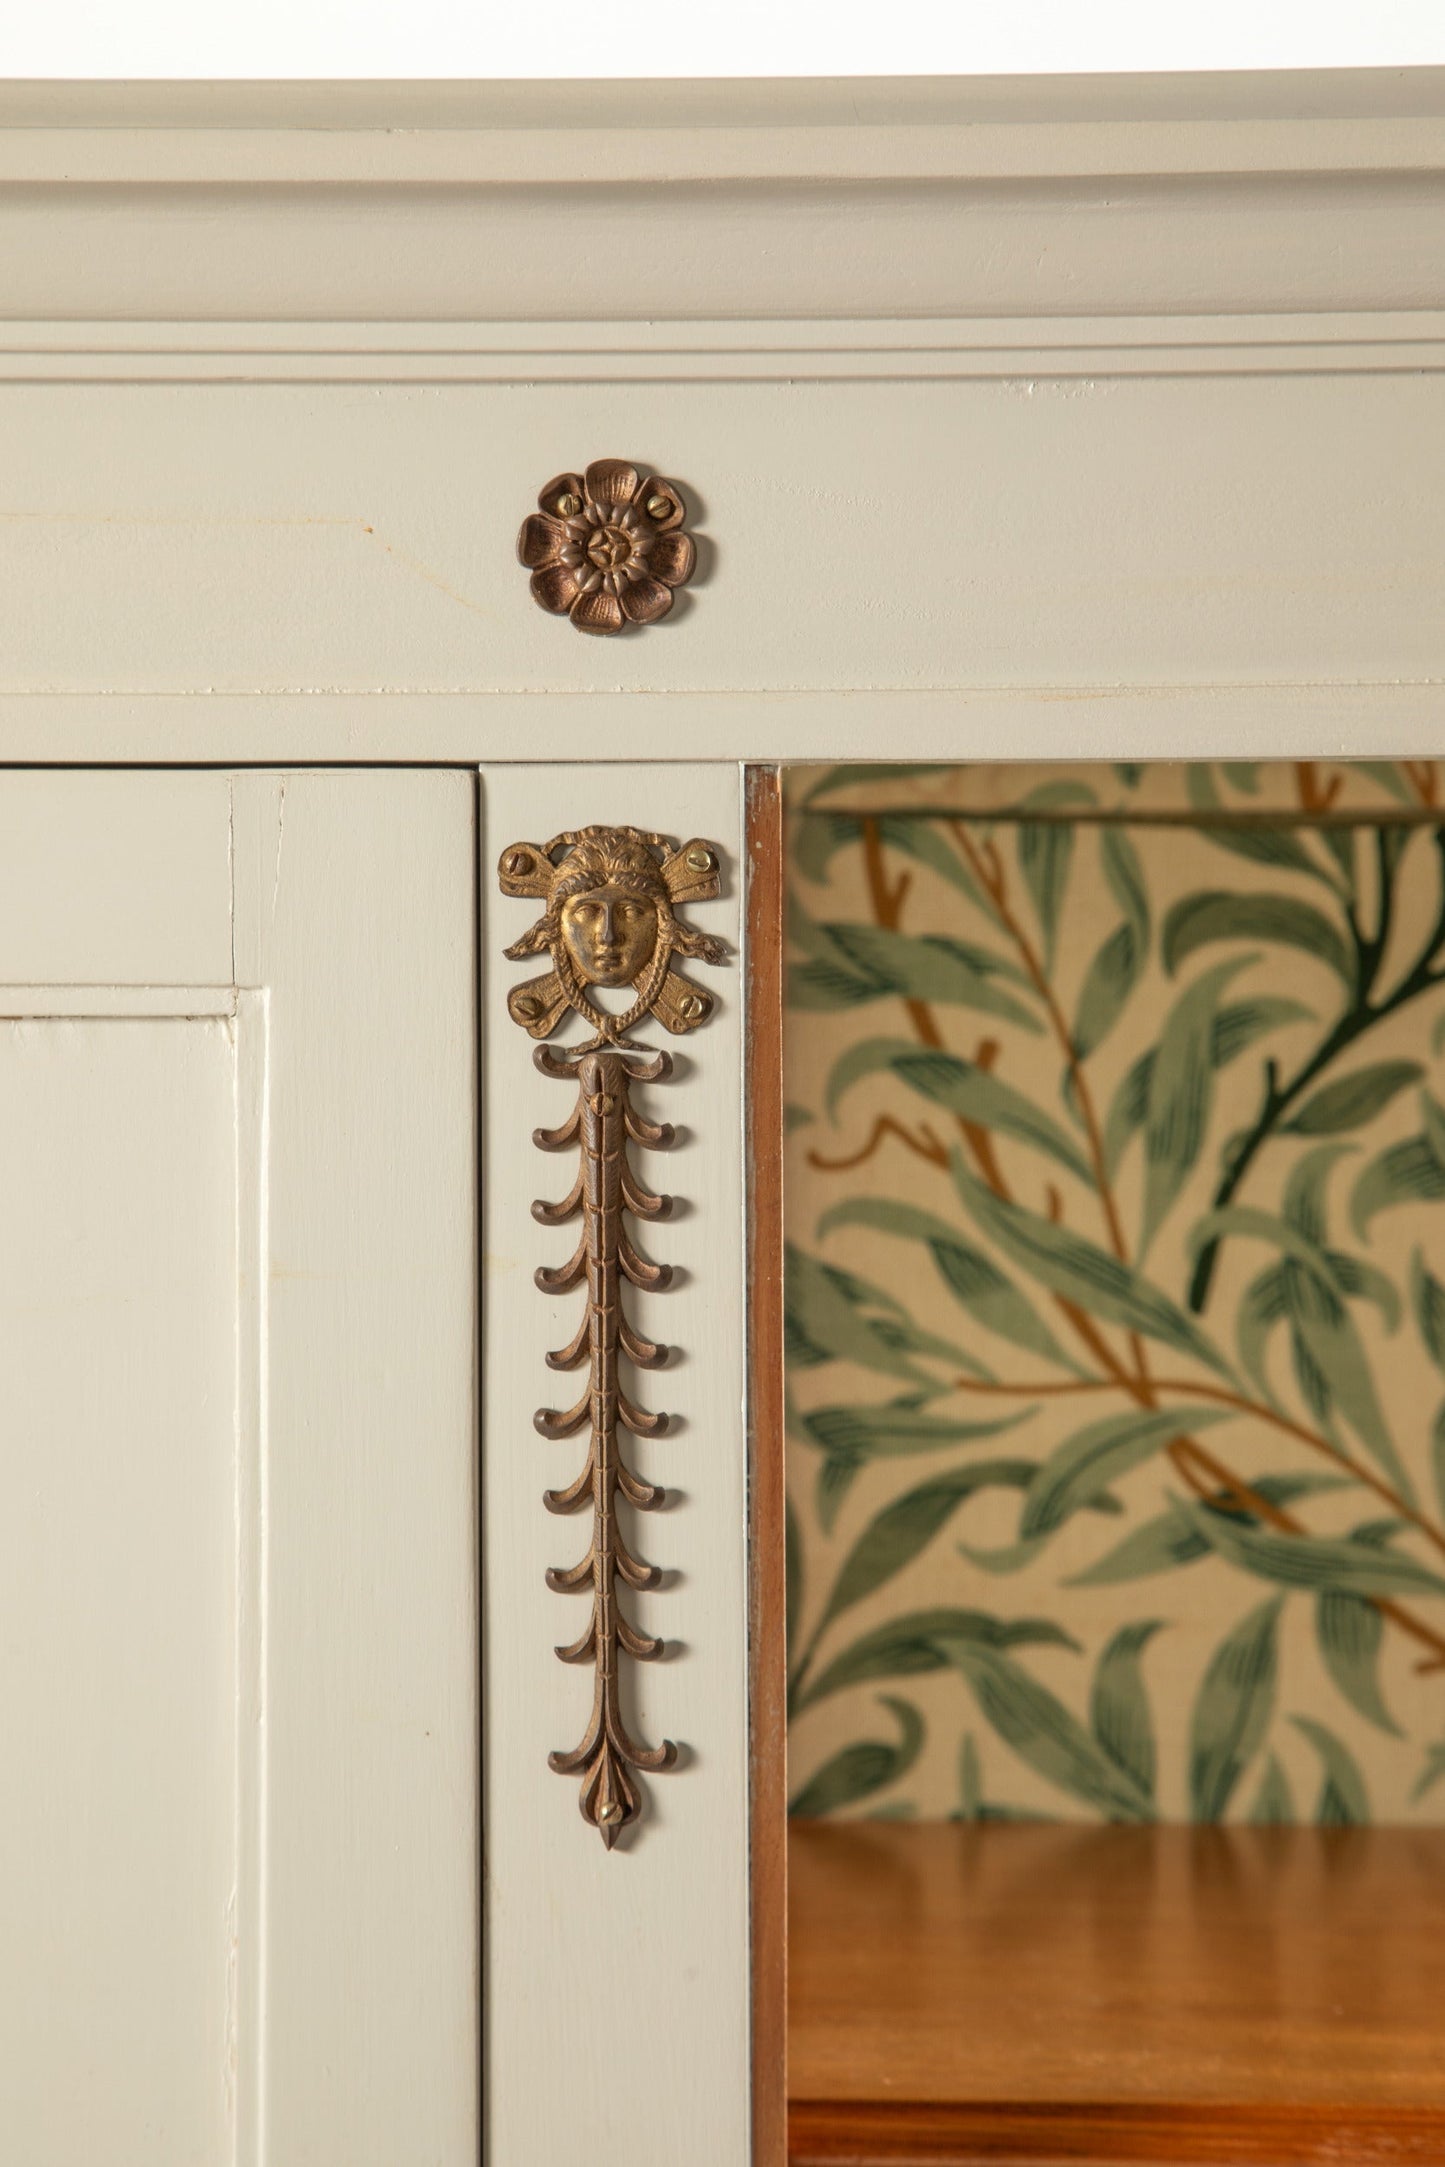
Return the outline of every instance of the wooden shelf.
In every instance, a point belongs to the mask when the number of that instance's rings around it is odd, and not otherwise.
[[[981,2162],[1191,2162],[1210,2167],[1367,2167],[1445,2161],[1445,1830],[1226,1829],[796,1823],[790,1836],[790,2162],[797,2167],[972,2167]]]

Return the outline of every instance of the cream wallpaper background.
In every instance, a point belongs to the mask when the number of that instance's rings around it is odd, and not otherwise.
[[[794,769],[789,775],[790,985],[787,1017],[791,1753],[795,1812],[913,1816],[1418,1821],[1445,1818],[1445,1019],[1445,778],[1438,764]]]

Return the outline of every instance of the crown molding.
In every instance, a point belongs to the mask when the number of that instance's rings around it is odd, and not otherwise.
[[[1104,177],[1438,172],[1445,163],[1445,68],[1073,77],[529,83],[13,83],[0,87],[0,186],[662,186],[687,182],[1010,181]]]
[[[1302,74],[835,82],[490,84],[12,84],[0,87],[0,316],[12,322],[555,323],[561,352],[569,325],[594,322],[1130,318],[1413,312],[1445,309],[1445,69]]]

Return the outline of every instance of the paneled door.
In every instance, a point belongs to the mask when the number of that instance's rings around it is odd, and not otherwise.
[[[0,776],[0,2150],[32,2167],[473,2167],[479,2142],[477,1893],[475,776],[396,769],[324,773],[31,773]]]

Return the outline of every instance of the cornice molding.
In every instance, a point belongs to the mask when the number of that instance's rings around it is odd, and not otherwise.
[[[369,185],[375,186],[656,185],[693,181],[751,182],[1065,179],[1099,177],[1439,171],[1445,164],[1445,68],[1075,77],[536,83],[12,83],[0,88],[0,183],[60,186]]]
[[[1445,309],[1445,69],[1307,74],[869,82],[470,84],[14,84],[0,88],[0,310],[11,323],[334,324],[555,323],[560,353],[571,325],[594,323],[976,320],[1377,314]]]

